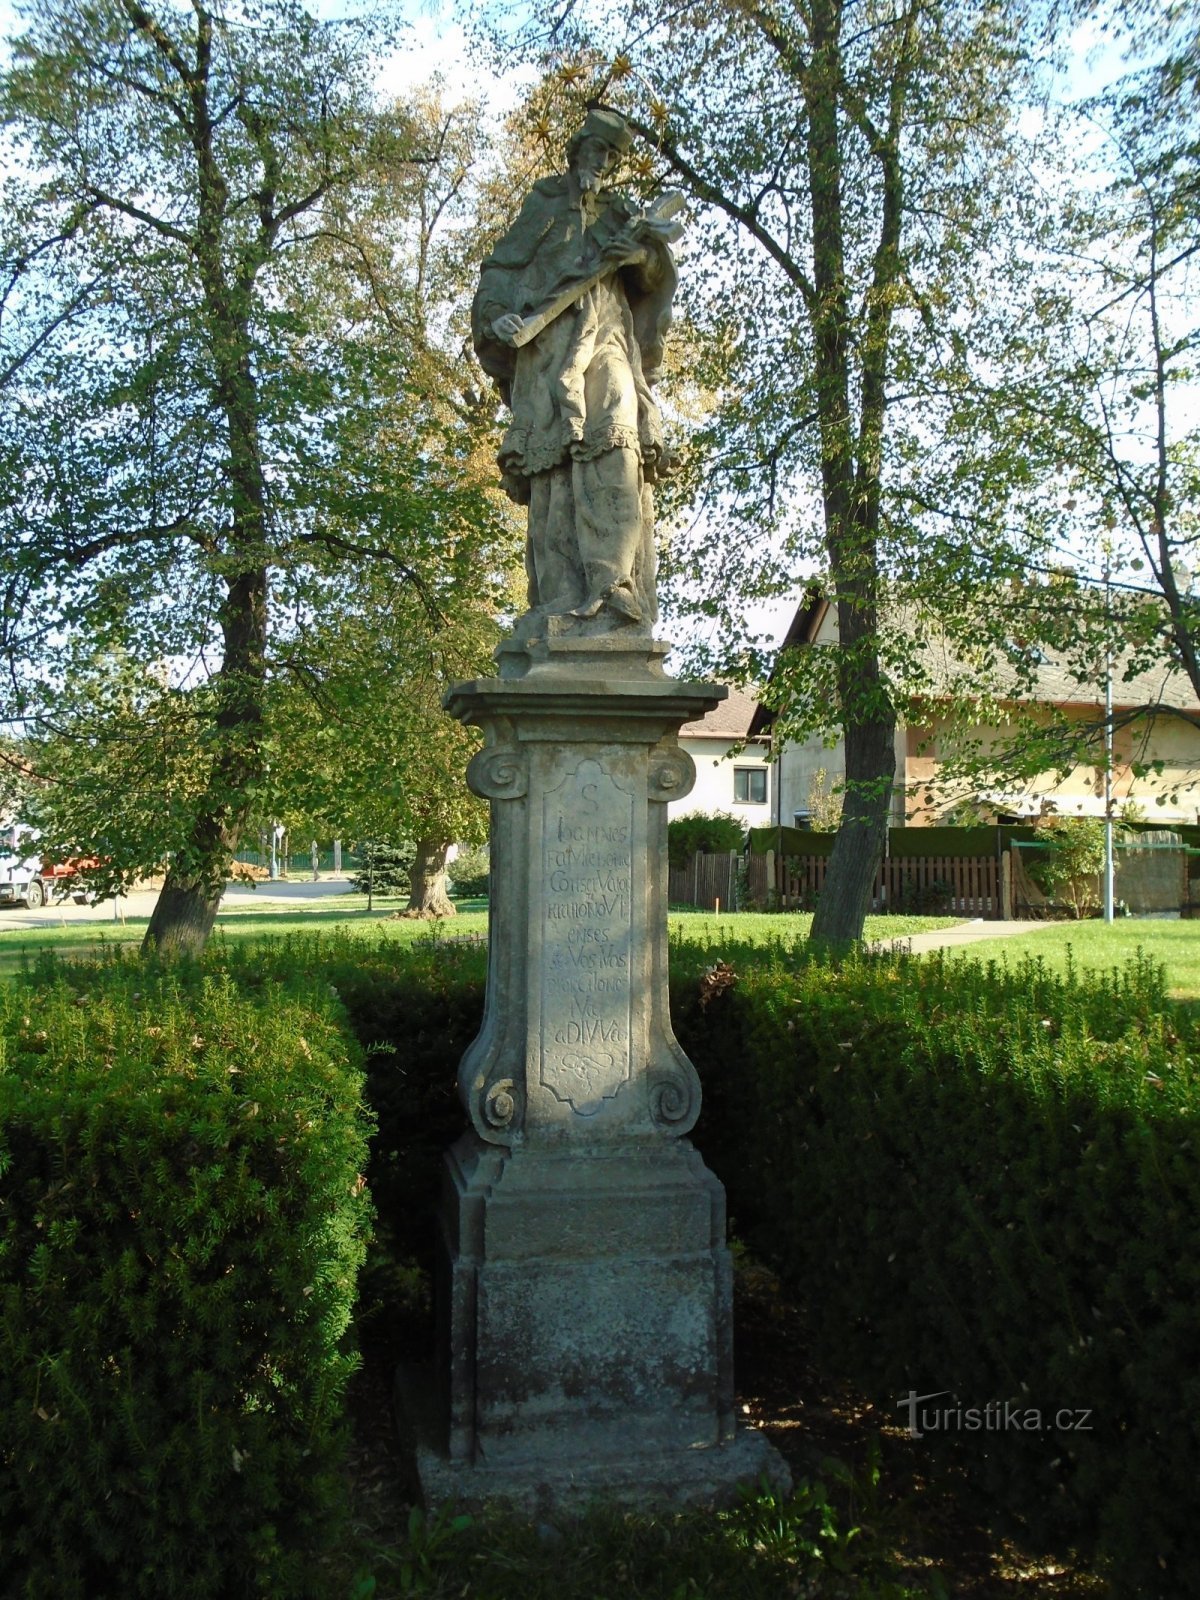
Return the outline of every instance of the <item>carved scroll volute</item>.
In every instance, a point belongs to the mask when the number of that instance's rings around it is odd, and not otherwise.
[[[658,746],[651,754],[648,776],[648,799],[662,803],[678,800],[690,793],[695,783],[696,771],[692,758],[684,751],[675,746]]]
[[[664,1016],[656,1029],[658,1036],[649,1070],[648,1093],[650,1117],[655,1126],[673,1137],[683,1136],[691,1130],[698,1117],[701,1101],[700,1083],[694,1067],[674,1037]],[[648,774],[648,797],[652,802],[665,803],[685,797],[693,788],[696,776],[695,764],[690,756],[676,745],[663,743],[651,752]],[[665,857],[666,819],[664,814],[660,823]],[[665,1006],[665,944],[662,959]],[[663,865],[665,898],[665,858]]]
[[[471,1086],[468,1108],[477,1132],[489,1142],[508,1144],[520,1133],[523,1119],[517,1115],[520,1093],[511,1077],[495,1077],[489,1082],[478,1074]]]
[[[524,796],[528,789],[528,772],[525,754],[518,746],[501,745],[486,747],[474,755],[468,764],[466,773],[468,786],[479,797],[494,800],[511,800]]]
[[[505,1075],[503,1065],[498,1063],[486,1022],[484,1032],[467,1053],[460,1065],[458,1077],[460,1098],[477,1133],[487,1142],[508,1145],[521,1138],[524,1122],[522,1090],[512,1077]]]
[[[483,1030],[464,1057],[459,1070],[460,1093],[474,1127],[482,1138],[496,1144],[510,1144],[521,1136],[524,1121],[523,1086],[514,1082],[511,1056],[504,1046],[505,1019],[494,1008],[497,961],[503,961],[505,952],[492,949],[489,966],[488,999]],[[510,730],[501,722],[498,740],[478,751],[469,762],[466,775],[469,788],[475,795],[493,802],[520,800],[529,790],[528,754],[512,739]],[[510,813],[500,832],[511,842],[515,820]],[[494,827],[499,819],[493,814]]]
[[[649,1105],[651,1117],[656,1126],[675,1137],[683,1136],[689,1132],[698,1118],[702,1099],[699,1080],[695,1068],[676,1041],[671,1037],[666,1041],[671,1058],[657,1060],[651,1068],[649,1086]]]

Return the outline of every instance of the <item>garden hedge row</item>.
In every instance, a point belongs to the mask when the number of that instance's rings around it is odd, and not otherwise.
[[[318,1552],[337,1504],[338,1391],[351,1362],[342,1345],[367,1215],[358,1172],[368,1170],[393,1271],[429,1261],[441,1152],[462,1128],[453,1071],[481,1016],[485,954],[467,947],[404,949],[334,938],[212,950],[203,975],[151,980],[133,964],[0,994],[0,1149],[0,1573],[13,1595],[305,1596],[322,1592]],[[1200,1206],[1200,1044],[1195,1023],[1165,1000],[1160,975],[1144,964],[1098,978],[887,958],[831,968],[792,953],[723,945],[672,947],[672,1005],[678,1034],[702,1072],[706,1105],[695,1140],[727,1186],[736,1230],[806,1301],[814,1350],[828,1375],[854,1382],[903,1426],[905,1394],[939,1395],[940,1408],[1040,1410],[1050,1427],[926,1433],[920,1449],[952,1449],[987,1498],[1039,1534],[1104,1553],[1122,1600],[1200,1593],[1200,1529],[1192,1510],[1200,1466],[1200,1270],[1193,1247]],[[344,1017],[358,1036],[379,1131],[364,1169],[360,1074]],[[388,1261],[376,1260],[370,1310],[388,1324]],[[1086,1431],[1052,1426],[1066,1412],[1090,1413]]]
[[[250,1595],[292,1600],[329,1593],[324,1559],[334,1544],[345,1499],[341,1392],[355,1361],[345,1342],[369,1220],[361,1060],[334,999],[292,983],[236,983],[226,974],[186,970],[167,977],[126,961],[102,968],[51,968],[0,993],[0,1593],[29,1600],[94,1600],[107,1596],[210,1600]]]
[[[1045,1432],[993,1427],[927,1434],[921,1448],[954,1450],[985,1497],[1041,1537],[1103,1553],[1122,1599],[1200,1593],[1200,1531],[1192,1509],[1200,1468],[1200,1265],[1194,1248],[1200,1205],[1200,1043],[1195,1025],[1166,999],[1160,973],[1141,962],[1118,974],[1054,977],[1034,962],[1013,971],[940,961],[866,960],[835,969],[780,949],[672,946],[672,1007],[678,1034],[703,1075],[706,1106],[694,1138],[727,1186],[735,1229],[807,1302],[815,1350],[827,1373],[865,1388],[898,1426],[908,1421],[903,1396],[945,1393],[934,1407],[1042,1413]],[[338,989],[369,1059],[370,1096],[381,1121],[372,1177],[394,1249],[427,1262],[441,1150],[463,1126],[453,1091],[453,1067],[480,1021],[484,955],[451,947],[407,954],[325,942],[320,953],[276,952],[278,961],[313,960]],[[1085,1431],[1054,1428],[1058,1412],[1090,1413]],[[731,985],[704,976],[720,958],[737,974]]]
[[[1200,1479],[1200,1263],[1194,1246],[1200,1207],[1200,1032],[1165,996],[1161,975],[1144,962],[1105,976],[1056,978],[1032,961],[1013,971],[951,961],[869,961],[842,968],[734,957],[738,978],[701,1010],[696,983],[681,983],[675,1006],[678,1031],[705,1076],[706,1113],[696,1139],[727,1183],[736,1227],[808,1303],[816,1359],[861,1387],[902,1427],[914,1416],[906,1395],[935,1396],[921,1410],[980,1412],[979,1422],[936,1419],[921,1448],[952,1451],[993,1506],[1005,1506],[1039,1537],[1098,1551],[1109,1562],[1116,1594],[1166,1600],[1200,1592],[1200,1551],[1193,1485]]]

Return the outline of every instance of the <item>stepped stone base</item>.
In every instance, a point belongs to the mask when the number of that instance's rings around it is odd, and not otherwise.
[[[413,1480],[427,1509],[449,1504],[474,1512],[488,1505],[504,1505],[531,1519],[580,1514],[597,1505],[664,1514],[695,1507],[722,1507],[736,1505],[741,1489],[765,1482],[781,1493],[790,1492],[791,1478],[785,1463],[763,1432],[740,1428],[732,1438],[709,1448],[640,1451],[618,1460],[587,1460],[586,1441],[558,1441],[553,1452],[496,1466],[485,1462],[451,1462],[437,1441],[444,1430],[438,1412],[436,1383],[432,1367],[402,1367],[397,1377],[397,1410]]]
[[[401,1373],[398,1396],[421,1493],[427,1503],[505,1501],[529,1515],[579,1510],[594,1502],[658,1510],[732,1502],[740,1486],[763,1479],[786,1489],[788,1471],[764,1435],[735,1426],[732,1373],[732,1285],[722,1187],[687,1141],[591,1151],[500,1150],[468,1134],[447,1153],[441,1219],[439,1367]]]

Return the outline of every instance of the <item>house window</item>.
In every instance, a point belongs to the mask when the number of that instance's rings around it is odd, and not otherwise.
[[[765,804],[767,800],[767,770],[762,767],[734,767],[734,802],[741,804]]]

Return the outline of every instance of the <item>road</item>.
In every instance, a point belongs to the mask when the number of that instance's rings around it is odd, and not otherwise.
[[[124,918],[149,918],[158,897],[157,889],[135,891],[119,898],[81,906],[67,899],[32,911],[22,906],[0,908],[0,931],[59,926],[75,922],[119,922]],[[230,884],[222,900],[222,909],[247,907],[253,903],[309,902],[352,892],[350,881],[344,877],[324,877],[318,882],[299,880],[265,882],[257,886]]]

